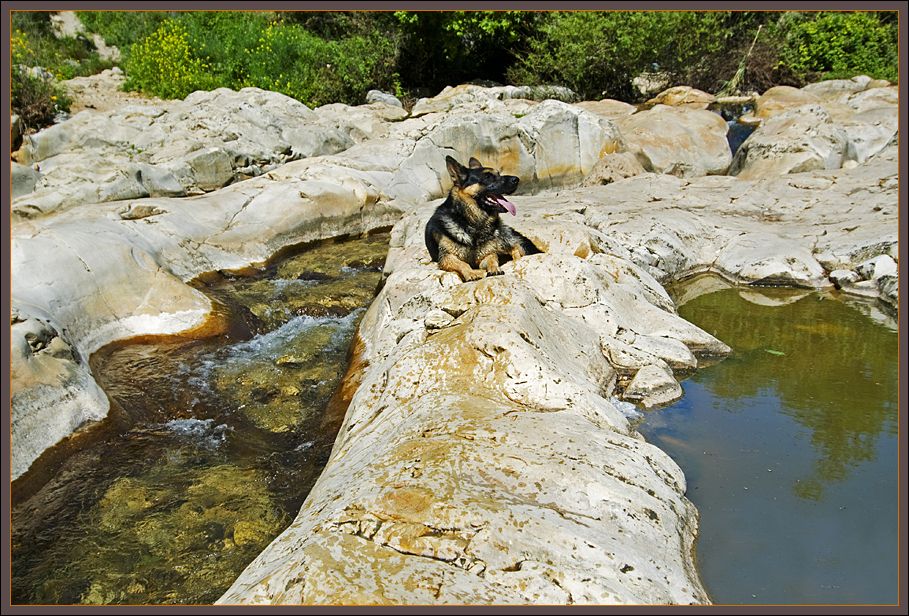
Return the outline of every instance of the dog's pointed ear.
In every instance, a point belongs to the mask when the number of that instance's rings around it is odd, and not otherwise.
[[[446,166],[454,184],[455,185],[460,187],[466,182],[468,174],[468,170],[464,167],[456,160],[450,156],[446,156]]]
[[[483,168],[483,164],[479,162],[476,158],[472,157],[471,157],[468,164],[470,169],[481,169]]]

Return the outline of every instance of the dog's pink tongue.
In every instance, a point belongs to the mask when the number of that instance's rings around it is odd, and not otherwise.
[[[516,206],[505,198],[500,196],[497,200],[499,204],[506,208],[509,213],[514,216],[516,215]]]

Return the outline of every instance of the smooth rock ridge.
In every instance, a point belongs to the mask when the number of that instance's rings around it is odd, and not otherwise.
[[[620,358],[629,357],[662,366],[697,365],[693,352],[726,353],[729,347],[677,316],[666,293],[645,271],[627,260],[604,251],[603,237],[581,225],[548,223],[545,205],[523,209],[516,227],[550,251],[505,266],[505,275],[466,284],[428,261],[421,232],[432,208],[422,208],[394,227],[386,284],[360,324],[358,362],[363,372],[327,466],[293,524],[248,567],[218,603],[333,604],[513,604],[704,603],[709,601],[697,577],[692,551],[698,516],[684,495],[685,479],[674,461],[634,433],[613,399]]]

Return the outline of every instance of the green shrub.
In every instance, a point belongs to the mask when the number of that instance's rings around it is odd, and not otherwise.
[[[350,37],[359,36],[368,38],[379,33],[388,38],[397,38],[399,28],[398,20],[394,13],[389,11],[280,11],[275,13],[275,17],[287,23],[298,25],[319,37],[328,40],[338,40]]]
[[[508,73],[511,82],[529,84],[554,83],[569,86],[587,98],[606,96],[632,101],[637,95],[630,82],[636,76],[654,69],[665,75],[672,84],[687,84],[714,93],[730,82],[740,68],[745,72],[734,81],[742,89],[764,90],[775,84],[802,85],[809,81],[865,74],[894,81],[898,78],[897,23],[895,12],[788,13],[764,12],[672,12],[562,12],[547,14]]]
[[[133,45],[126,63],[126,80],[124,87],[158,95],[165,98],[183,98],[193,91],[211,89],[219,85],[208,64],[194,54],[187,30],[178,20],[166,20],[150,35]]]
[[[28,74],[27,70],[14,69],[11,84],[11,111],[20,117],[25,129],[22,133],[30,133],[53,123],[55,115],[60,112],[69,111],[71,102],[64,90],[52,81]]]
[[[368,89],[394,87],[396,44],[387,36],[377,32],[370,36],[351,36],[335,40],[327,40],[308,31],[297,23],[289,23],[271,13],[190,12],[165,20],[153,33],[132,46],[126,63],[127,87],[170,98],[181,98],[196,89],[257,87],[283,93],[312,106],[335,102],[362,104]]]
[[[266,26],[253,46],[243,56],[247,68],[245,77],[240,85],[257,87],[280,92],[297,99],[311,106],[316,106],[324,102],[333,102],[326,99],[334,86],[329,73],[333,57],[331,44],[297,26],[273,23]]]
[[[340,101],[352,101],[352,104],[361,104],[365,99],[365,94],[371,89],[398,90],[396,66],[396,47],[394,41],[377,33],[369,37],[356,36],[334,41],[336,53],[336,63],[330,71]],[[322,103],[335,102],[330,94]]]
[[[786,16],[785,45],[781,54],[781,64],[787,67],[806,81],[822,79],[847,78],[862,74],[895,82],[898,78],[898,44],[896,12],[825,12],[821,13],[794,13]]]
[[[704,67],[711,66],[710,59],[726,52],[734,33],[725,23],[732,18],[729,12],[563,12],[551,14],[541,25],[537,34],[528,41],[528,49],[508,72],[511,81],[521,84],[553,83],[568,86],[586,98],[608,97],[630,100],[636,98],[631,79],[644,72],[656,70],[667,75],[671,81],[696,84],[699,75],[715,71],[705,71]],[[729,74],[734,73],[736,60],[730,60]]]
[[[235,88],[248,76],[248,52],[256,46],[262,34],[273,20],[273,14],[262,12],[218,12],[204,11],[183,13],[175,19],[185,28],[193,49],[194,55],[208,64],[220,85]]]
[[[294,24],[275,22],[266,27],[257,42],[246,54],[248,73],[242,85],[278,91],[313,106],[336,102],[361,104],[368,89],[390,86],[394,71],[394,45],[385,37],[366,38],[361,36],[350,37],[335,41],[325,40]]]

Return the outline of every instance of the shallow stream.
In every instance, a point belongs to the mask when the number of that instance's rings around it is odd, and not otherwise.
[[[93,372],[111,400],[110,417],[45,453],[13,487],[12,603],[195,604],[214,602],[257,554],[291,522],[326,462],[347,403],[335,393],[349,361],[347,356],[357,325],[376,292],[388,247],[388,233],[342,242],[324,242],[289,255],[248,276],[209,275],[195,284],[211,297],[227,330],[221,335],[198,339],[176,337],[139,339],[107,345],[92,357]]]

